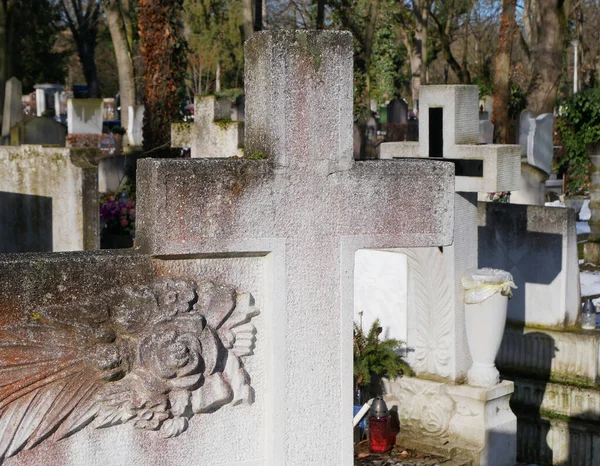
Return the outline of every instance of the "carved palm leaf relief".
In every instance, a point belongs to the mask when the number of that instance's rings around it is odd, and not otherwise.
[[[452,292],[453,280],[447,273],[443,255],[435,248],[424,248],[420,249],[408,249],[401,251],[408,255],[410,280],[414,290],[412,303],[416,319],[414,344],[415,350],[413,369],[418,373],[428,373],[446,377],[451,375],[449,364],[451,359],[452,337],[452,317],[454,301],[454,297]]]
[[[241,358],[253,354],[256,330],[250,320],[259,313],[250,294],[236,292],[233,288],[216,284],[164,279],[145,285],[127,286],[107,293],[87,302],[39,308],[24,321],[0,327],[0,459],[14,455],[24,448],[29,449],[50,437],[57,440],[67,437],[89,424],[99,428],[130,422],[137,428],[159,431],[165,437],[176,436],[187,429],[189,420],[194,414],[212,412],[227,404],[253,403],[253,391]]]

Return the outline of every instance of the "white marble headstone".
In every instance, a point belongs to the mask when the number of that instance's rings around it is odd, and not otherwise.
[[[364,249],[356,252],[355,258],[354,281],[354,319],[366,332],[370,329],[374,321],[378,318],[383,329],[381,337],[385,339],[393,338],[407,342],[407,256],[400,252],[377,250],[368,250]],[[362,316],[358,313],[362,312]]]

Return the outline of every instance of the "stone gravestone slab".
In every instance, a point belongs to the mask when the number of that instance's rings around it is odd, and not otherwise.
[[[407,103],[402,100],[398,99],[393,99],[387,106],[387,123],[398,124],[406,124],[408,120],[408,107]]]
[[[531,165],[538,168],[548,174],[552,171],[551,167],[553,156],[553,142],[554,116],[551,114],[543,114],[534,119],[530,120],[530,128],[527,146],[527,162]]]
[[[68,130],[68,134],[78,135],[89,134],[102,134],[104,107],[103,99],[69,99],[67,106]]]
[[[23,120],[22,88],[22,84],[16,77],[12,77],[6,82],[5,89],[5,95],[3,115],[2,126],[2,136],[4,137],[9,136],[11,127]]]
[[[526,156],[528,152],[528,143],[530,131],[531,123],[531,119],[535,119],[536,116],[534,112],[526,109],[521,112],[519,119],[519,123],[518,142],[521,147],[521,155]]]
[[[478,205],[478,242],[479,251],[478,255],[479,267],[495,267],[510,271],[519,290],[508,303],[508,319],[523,324],[559,328],[575,326],[580,309],[579,265],[578,266],[575,214],[574,210],[539,206],[492,203],[483,202]]]
[[[489,120],[479,120],[479,144],[493,144],[494,124]]]
[[[7,466],[38,464],[217,465],[352,465],[352,313],[354,256],[359,249],[410,246],[439,246],[451,243],[453,166],[443,161],[410,160],[355,163],[352,158],[352,35],[340,32],[277,31],[256,33],[246,44],[247,146],[267,156],[264,160],[227,159],[147,160],[140,162],[138,176],[138,245],[134,253],[0,255],[0,363],[4,369],[0,394],[0,456]]]
[[[67,127],[50,117],[32,117],[15,125],[11,128],[10,139],[10,144],[14,146],[22,145],[26,144],[31,145],[53,145],[65,148]]]

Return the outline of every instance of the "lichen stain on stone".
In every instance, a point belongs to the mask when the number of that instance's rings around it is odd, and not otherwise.
[[[318,73],[323,60],[322,51],[320,44],[318,44],[317,39],[305,33],[298,32],[295,36],[299,49],[310,56],[314,70],[317,74]]]

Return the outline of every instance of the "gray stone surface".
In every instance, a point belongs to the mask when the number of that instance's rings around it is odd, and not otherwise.
[[[255,33],[246,44],[246,153],[266,155],[266,160],[204,159],[182,160],[142,160],[138,166],[138,214],[137,249],[166,258],[223,257],[260,258],[264,265],[265,327],[262,342],[268,349],[265,390],[256,397],[269,399],[264,435],[268,440],[265,454],[273,464],[291,465],[324,464],[348,465],[352,463],[352,440],[349,425],[352,400],[352,311],[354,254],[360,248],[448,245],[452,241],[453,205],[453,167],[445,162],[420,160],[354,162],[352,158],[352,39],[349,33],[333,32],[280,31]],[[328,421],[319,425],[313,422],[326,410]],[[311,384],[297,384],[308,373],[312,376]]]
[[[17,330],[28,324],[29,339],[22,345],[35,355],[52,356],[52,346],[47,344],[49,338],[59,338],[62,331],[75,334],[68,349],[62,351],[63,360],[54,361],[58,366],[74,354],[86,354],[83,368],[79,360],[75,379],[71,374],[60,373],[70,382],[56,402],[56,406],[70,411],[79,401],[77,392],[73,393],[80,380],[93,376],[98,369],[90,371],[89,365],[106,357],[112,347],[107,328],[121,332],[140,322],[157,308],[148,309],[148,300],[139,292],[166,278],[189,281],[192,277],[205,284],[210,280],[223,286],[235,283],[237,290],[258,289],[253,307],[264,308],[264,295],[260,292],[264,271],[260,258],[230,259],[194,259],[166,261],[139,254],[103,251],[95,253],[21,254],[0,255],[0,334],[3,343],[0,360],[6,361],[8,342],[20,334]],[[258,466],[264,464],[266,399],[263,395],[250,405],[224,406],[215,414],[208,412],[190,417],[186,433],[177,440],[163,437],[159,432],[141,429],[143,423],[134,429],[127,417],[113,426],[97,429],[91,424],[59,442],[57,437],[46,439],[35,447],[3,461],[6,466],[41,464],[102,465],[125,465],[140,466],[150,464],[171,465],[191,464],[198,465],[234,464]],[[199,286],[199,295],[204,299],[195,310],[189,311],[190,318],[201,309],[211,308],[214,313],[206,313],[208,322],[229,311],[228,302],[233,296],[239,300],[240,293],[215,295],[213,290]],[[251,357],[245,357],[243,369],[252,375],[252,387],[259,393],[263,393],[266,344],[256,346]],[[130,312],[121,314],[121,323],[130,322],[122,327],[104,322],[103,303],[112,305],[111,316],[119,315],[119,296],[127,296],[131,289],[139,291],[121,308]],[[237,330],[236,346],[240,348],[255,335],[262,336],[266,332],[260,314],[251,318],[257,328],[245,336]],[[214,355],[204,336],[201,369],[210,365]],[[34,344],[44,328],[49,330],[44,347],[32,352],[28,344]],[[0,424],[2,452],[10,442],[5,424]],[[91,320],[99,340],[92,341],[86,333]],[[56,393],[51,380],[47,380],[50,390],[38,394],[52,398]],[[161,299],[158,310],[169,309],[173,301]],[[125,379],[102,380],[100,387],[110,386]],[[12,372],[2,376],[4,381],[19,374]],[[35,419],[36,410],[31,410],[27,420]],[[168,323],[187,316],[170,316]],[[219,360],[219,372],[226,366],[225,361]],[[129,342],[140,340],[135,334],[130,336]],[[180,294],[174,308],[178,307],[183,300]],[[14,410],[15,420],[24,413]],[[23,355],[17,355],[13,362],[23,359]],[[123,359],[134,355],[122,353]],[[61,401],[70,402],[65,409]],[[63,324],[56,328],[57,318]],[[120,351],[124,342],[118,339]],[[148,410],[155,415],[161,410]],[[7,323],[12,332],[7,335]],[[152,371],[152,363],[145,368]],[[172,403],[169,411],[176,410]],[[35,324],[42,319],[44,325]],[[143,370],[138,376],[145,377]],[[178,344],[186,342],[180,338]]]
[[[527,159],[528,163],[542,170],[548,174],[550,174],[552,170],[551,166],[553,157],[553,136],[554,116],[551,114],[543,114],[530,121],[530,130],[528,138],[527,151]]]
[[[10,141],[12,146],[25,145],[49,145],[65,147],[66,143],[66,134],[67,130],[66,126],[49,117],[33,117],[19,123],[12,127],[11,132]]]
[[[518,142],[521,147],[521,155],[527,156],[528,151],[528,141],[530,132],[531,124],[531,119],[535,119],[536,116],[534,112],[526,109],[522,111],[520,115],[519,120]]]
[[[525,162],[521,162],[521,171],[520,186],[519,190],[511,192],[510,203],[515,204],[533,205],[544,206],[545,202],[546,187],[545,183],[548,178],[548,174],[542,170]]]
[[[595,144],[588,148],[589,158],[591,162],[591,182],[590,191],[589,214],[588,223],[590,227],[590,232],[589,241],[595,243],[600,243],[600,144]],[[594,261],[593,263],[598,263]]]
[[[7,408],[15,424],[0,423],[0,450],[11,457],[3,462],[6,466],[29,466],[35,464],[169,466],[351,465],[353,461],[350,423],[352,399],[352,313],[354,256],[358,249],[415,246],[445,246],[452,242],[453,208],[453,164],[441,161],[409,160],[354,163],[352,159],[352,36],[343,32],[284,31],[254,34],[247,42],[248,127],[254,154],[266,154],[266,160],[208,159],[170,160],[146,159],[138,165],[138,233],[136,251],[129,254],[99,253],[0,255],[0,365],[12,365],[0,387],[0,396],[11,397]],[[11,456],[43,430],[40,425],[57,433],[30,450]],[[234,326],[214,325],[235,315],[245,317]],[[242,397],[234,386],[247,387]],[[224,349],[235,353],[220,357]],[[61,340],[78,343],[58,345]]]
[[[11,127],[23,120],[22,88],[22,84],[16,77],[12,77],[6,82],[5,89],[5,95],[2,124],[2,137],[9,136]]]
[[[389,142],[380,144],[380,153],[379,155],[380,159],[391,159],[398,156],[400,154],[407,158],[413,158],[420,157],[419,148],[419,142]]]
[[[508,319],[530,325],[538,325],[565,328],[575,324],[580,309],[579,278],[575,222],[575,214],[573,210],[547,207],[492,203],[479,203],[479,267],[492,267],[510,271],[518,288],[508,305]]]
[[[494,126],[489,120],[479,120],[479,144],[493,144]]]

